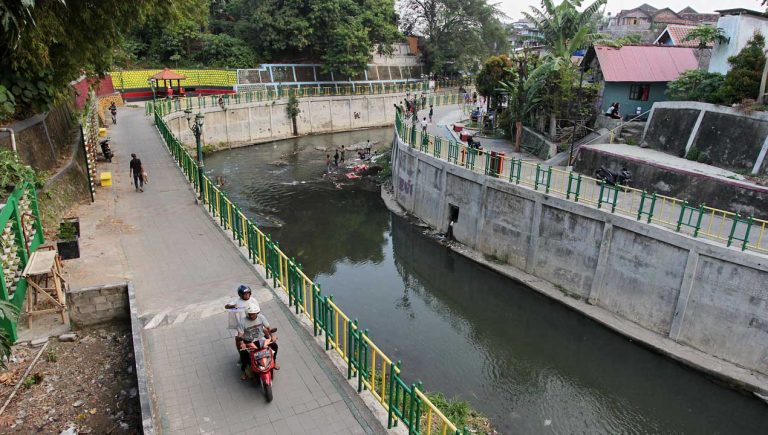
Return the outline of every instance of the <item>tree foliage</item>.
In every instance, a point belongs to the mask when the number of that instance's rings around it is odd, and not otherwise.
[[[731,68],[726,75],[723,85],[719,92],[720,98],[725,104],[739,103],[746,99],[757,99],[764,66],[766,62],[766,57],[764,53],[765,37],[757,31],[744,48],[736,55],[729,58],[728,61],[731,65]]]
[[[212,29],[243,40],[252,48],[258,59],[269,61],[296,61],[300,59],[321,62],[326,70],[344,76],[354,76],[363,72],[370,59],[370,54],[376,46],[384,53],[391,51],[391,44],[398,41],[401,37],[396,25],[393,0],[233,0],[226,5],[223,10],[212,22]]]
[[[167,0],[160,2],[152,0],[135,0],[128,2],[112,2],[99,8],[90,0],[45,1],[39,0],[23,0],[20,8],[13,2],[3,2],[0,11],[3,36],[0,40],[0,95],[3,87],[10,92],[16,114],[37,110],[43,110],[66,91],[68,83],[83,74],[96,75],[104,73],[112,66],[114,50],[130,27],[154,17],[162,17],[167,23],[199,14],[200,10],[207,4],[205,0]],[[3,107],[9,100],[7,92],[4,97],[0,97]]]
[[[683,38],[683,42],[695,41],[698,45],[698,49],[702,50],[717,43],[724,43],[729,41],[722,28],[714,27],[706,25],[700,25],[695,28],[690,30],[687,35]]]
[[[511,70],[512,62],[510,58],[503,54],[498,56],[491,56],[485,63],[475,79],[476,87],[479,94],[494,100],[498,100],[492,97],[499,93],[500,82],[512,79],[514,72]]]
[[[421,49],[425,67],[431,74],[453,75],[461,71],[474,71],[484,58],[492,54],[506,53],[508,46],[508,32],[498,19],[502,15],[495,4],[489,4],[487,0],[403,0],[401,4],[401,27],[405,33],[422,36]]]
[[[719,73],[712,73],[698,69],[684,72],[674,81],[668,83],[666,93],[671,100],[688,101],[698,101],[710,103],[720,103],[719,91],[723,85],[725,76]]]

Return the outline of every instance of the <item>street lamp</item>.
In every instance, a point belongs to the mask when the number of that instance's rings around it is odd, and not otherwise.
[[[203,193],[203,187],[202,189],[203,181],[204,167],[201,140],[204,119],[204,115],[197,113],[194,118],[194,123],[192,120],[192,109],[185,109],[185,116],[188,122],[188,126],[194,135],[196,140],[197,158],[198,172],[197,176],[198,182],[198,186],[201,197]]]

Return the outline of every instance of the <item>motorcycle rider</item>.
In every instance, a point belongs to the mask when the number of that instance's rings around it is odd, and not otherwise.
[[[253,307],[255,308],[257,312],[261,310],[255,297],[252,297],[252,291],[250,287],[244,284],[240,284],[237,289],[238,298],[225,305],[224,309],[233,310],[237,310],[233,313],[236,319],[237,326],[231,326],[232,329],[237,329],[239,332],[242,328],[242,325],[245,318],[245,314],[248,308]],[[235,338],[236,349],[240,350],[240,344],[241,338],[238,334]]]
[[[249,306],[246,310],[246,317],[242,323],[242,329],[238,334],[241,338],[239,346],[241,369],[242,372],[241,379],[246,380],[247,378],[245,371],[250,364],[250,355],[246,348],[256,348],[256,342],[261,339],[266,338],[272,338],[271,342],[268,346],[273,350],[275,363],[274,370],[279,370],[279,366],[276,360],[278,351],[277,337],[271,335],[271,331],[269,323],[265,316],[260,313],[260,309],[256,306]]]

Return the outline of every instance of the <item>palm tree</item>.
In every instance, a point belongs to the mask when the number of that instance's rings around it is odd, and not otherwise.
[[[581,11],[582,0],[564,0],[556,6],[552,0],[542,0],[540,9],[530,6],[530,13],[522,14],[536,26],[541,35],[538,39],[547,49],[539,66],[530,75],[526,81],[533,82],[542,82],[567,76],[564,71],[575,68],[571,60],[572,54],[597,42],[605,40],[605,36],[597,32],[594,19],[608,0],[596,0]],[[564,83],[557,83],[552,94],[553,107],[550,107],[550,131],[554,130],[556,111]],[[528,83],[528,89],[535,89],[532,83]]]

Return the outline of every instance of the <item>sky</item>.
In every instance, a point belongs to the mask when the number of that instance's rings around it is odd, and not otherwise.
[[[647,3],[657,8],[669,7],[676,12],[688,6],[701,13],[711,13],[718,9],[725,9],[742,8],[755,10],[759,11],[763,10],[760,0],[730,0],[726,2],[719,0],[608,0],[606,11],[614,14],[623,9],[631,9],[645,3]],[[540,0],[489,0],[490,3],[498,2],[500,9],[510,17],[502,21],[514,21],[521,18],[521,11],[528,11],[530,6],[540,7]],[[584,0],[584,5],[589,4],[589,0]],[[560,0],[552,0],[557,4]]]

